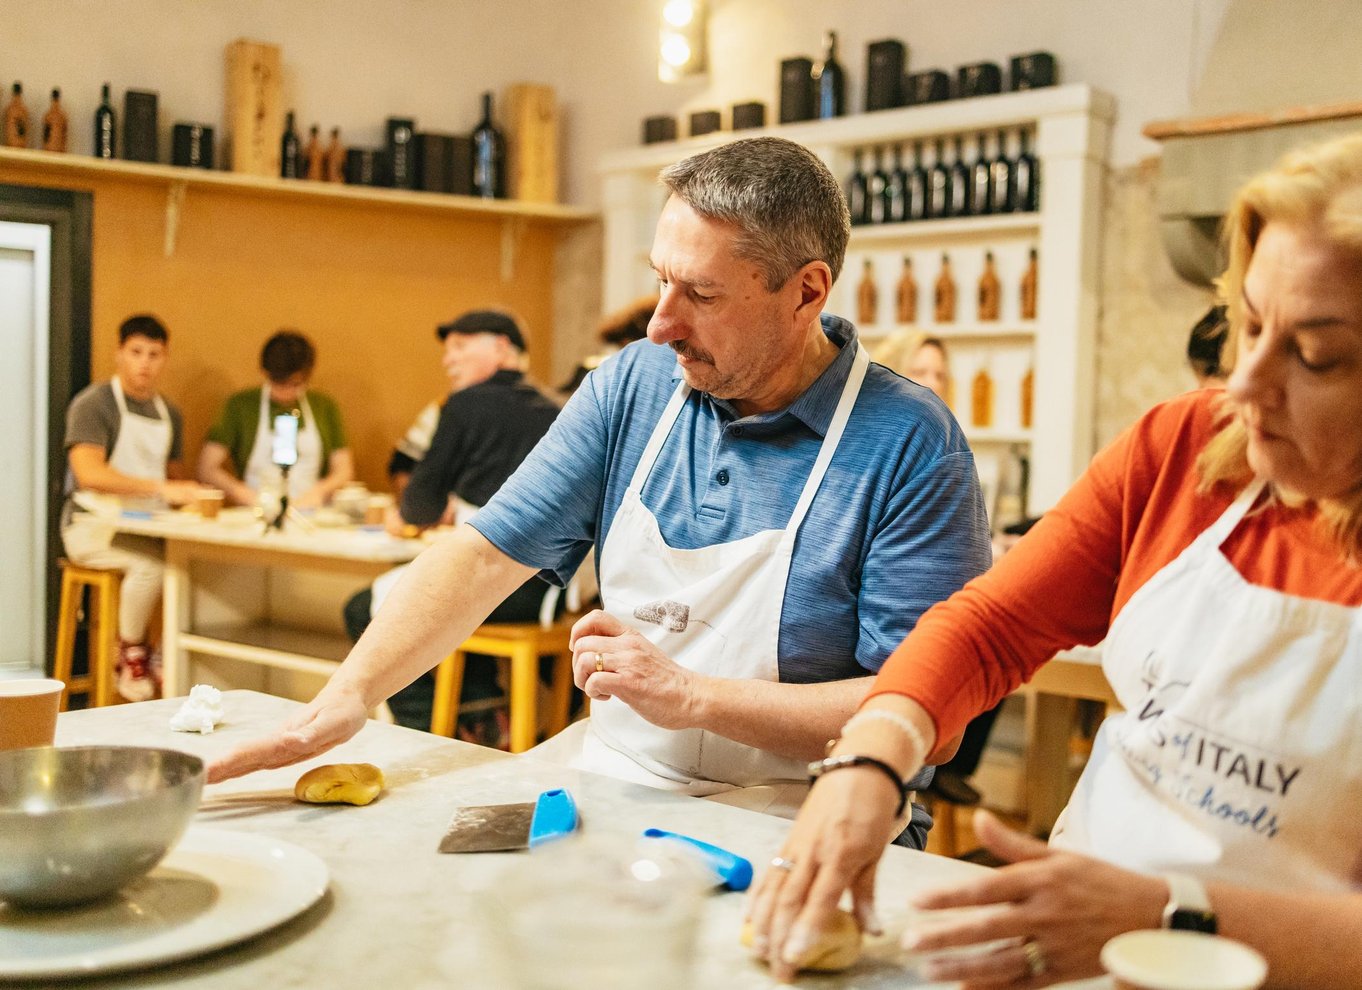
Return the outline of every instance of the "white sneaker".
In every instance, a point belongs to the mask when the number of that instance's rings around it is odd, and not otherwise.
[[[145,643],[120,643],[119,656],[116,668],[116,688],[119,694],[128,701],[135,702],[147,701],[155,696],[156,686],[151,676],[149,651]]]

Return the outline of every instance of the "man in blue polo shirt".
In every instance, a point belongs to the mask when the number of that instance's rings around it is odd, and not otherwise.
[[[210,767],[211,780],[308,758],[358,732],[369,708],[438,662],[446,645],[468,635],[497,602],[537,570],[561,584],[595,545],[604,610],[585,615],[573,632],[576,682],[596,701],[589,724],[547,745],[580,766],[680,791],[775,810],[802,794],[808,761],[817,758],[863,698],[871,675],[927,609],[985,569],[989,559],[988,528],[971,455],[957,422],[931,392],[869,362],[850,322],[821,313],[843,262],[850,225],[838,183],[816,156],[788,140],[760,138],[730,143],[663,170],[669,191],[650,257],[662,294],[646,340],[629,346],[591,373],[538,446],[478,516],[420,557],[339,671],[306,710],[277,736],[247,745]],[[921,844],[928,819],[917,809],[904,841]]]

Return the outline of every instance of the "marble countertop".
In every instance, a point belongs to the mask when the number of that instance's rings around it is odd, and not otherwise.
[[[296,919],[259,938],[202,958],[137,973],[84,982],[79,986],[137,986],[258,990],[285,987],[499,987],[487,967],[487,902],[477,894],[535,853],[440,855],[435,850],[456,805],[531,801],[543,789],[565,785],[577,799],[584,833],[632,841],[647,826],[679,831],[735,850],[761,868],[776,852],[790,824],[778,818],[659,791],[373,721],[354,739],[313,763],[256,774],[207,788],[194,824],[277,837],[306,848],[325,860],[331,874],[330,890],[323,900]],[[234,691],[225,694],[226,722],[210,736],[170,732],[167,722],[180,703],[174,699],[63,714],[59,719],[57,745],[110,743],[164,746],[210,757],[276,726],[298,704],[254,692]],[[776,985],[737,943],[745,895],[714,892],[704,903],[696,988],[764,988]],[[978,866],[891,847],[878,872],[880,914],[890,931],[906,924],[904,904],[909,892],[978,875]],[[302,805],[292,799],[292,786],[303,770],[323,762],[373,762],[384,769],[388,791],[368,807]],[[801,978],[799,986],[866,989],[922,987],[887,941],[845,974]],[[592,980],[584,990],[604,986]]]

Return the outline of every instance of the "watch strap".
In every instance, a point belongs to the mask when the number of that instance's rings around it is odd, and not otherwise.
[[[1174,872],[1164,874],[1163,878],[1169,885],[1169,899],[1163,911],[1163,927],[1168,929],[1198,931],[1213,934],[1217,932],[1217,921],[1205,885],[1197,878],[1187,874]]]
[[[877,758],[858,754],[840,754],[809,763],[808,768],[811,783],[828,773],[837,770],[860,766],[872,767],[885,775],[893,784],[900,798],[895,814],[896,819],[902,817],[909,799],[910,789],[895,769],[886,762]]]

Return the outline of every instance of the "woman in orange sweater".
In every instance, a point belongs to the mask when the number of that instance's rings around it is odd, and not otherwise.
[[[986,847],[1009,864],[978,881],[916,898],[919,909],[990,905],[990,910],[916,929],[905,940],[916,951],[999,941],[991,952],[932,956],[924,975],[973,987],[1038,987],[1099,973],[1100,947],[1119,932],[1164,926],[1215,930],[1256,947],[1269,961],[1271,987],[1362,987],[1362,547],[1362,137],[1351,137],[1299,152],[1242,188],[1226,222],[1230,262],[1222,283],[1232,323],[1228,390],[1196,392],[1156,407],[1102,453],[1070,492],[997,566],[927,614],[884,666],[867,701],[848,724],[750,907],[757,951],[785,979],[849,888],[862,928],[872,928],[875,866],[894,829],[901,785],[936,745],[1025,681],[1059,649],[1103,641],[1103,668],[1125,711],[1105,722],[1083,775],[1047,847],[981,812],[975,824]]]

